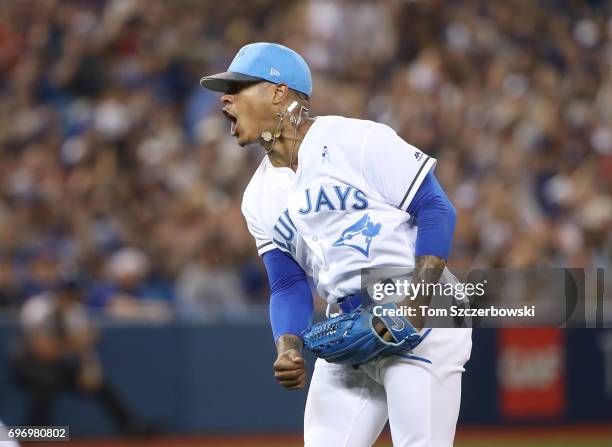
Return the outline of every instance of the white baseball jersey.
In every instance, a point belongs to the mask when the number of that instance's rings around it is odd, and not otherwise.
[[[341,297],[358,292],[360,288],[360,269],[378,267],[413,267],[416,230],[406,210],[427,173],[435,167],[436,161],[405,142],[390,127],[368,121],[326,115],[317,119],[306,134],[299,151],[297,173],[288,168],[275,168],[265,156],[245,191],[242,209],[261,256],[276,247],[290,254],[313,279],[319,294],[330,303]],[[306,447],[371,446],[389,419],[394,445],[452,447],[461,394],[461,375],[471,350],[471,329],[427,329],[422,336],[422,342],[410,354],[379,358],[357,368],[317,360],[310,385],[305,412],[304,435]]]
[[[378,267],[414,267],[414,250],[416,230],[406,210],[427,173],[434,168],[437,161],[404,141],[388,126],[370,121],[333,116],[323,116],[316,119],[302,141],[298,154],[297,173],[288,168],[275,168],[265,156],[245,191],[242,208],[249,230],[256,241],[259,254],[278,248],[290,254],[313,280],[319,294],[330,302],[360,290],[360,269]]]

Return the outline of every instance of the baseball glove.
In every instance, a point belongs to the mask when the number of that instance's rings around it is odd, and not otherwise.
[[[342,314],[311,326],[302,333],[304,346],[328,362],[355,365],[363,364],[381,355],[386,355],[410,350],[420,338],[419,333],[406,318],[395,316],[391,317],[381,312],[382,316],[375,316],[373,312],[374,306],[360,307],[353,312]],[[374,319],[379,319],[391,334],[394,341],[388,342],[382,339],[373,327]],[[383,309],[398,309],[394,303],[375,305]]]

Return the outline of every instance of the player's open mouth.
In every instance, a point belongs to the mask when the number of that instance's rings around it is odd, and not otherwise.
[[[236,136],[238,135],[238,131],[237,118],[228,112],[227,110],[223,109],[222,111],[225,116],[228,120],[230,124],[230,131],[232,136]]]

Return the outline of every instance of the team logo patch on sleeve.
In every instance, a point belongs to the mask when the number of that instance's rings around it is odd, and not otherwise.
[[[382,226],[381,222],[374,224],[368,214],[366,214],[356,222],[344,230],[342,232],[341,237],[332,244],[335,247],[347,246],[356,250],[368,258],[369,255],[369,249],[373,239],[379,234]]]

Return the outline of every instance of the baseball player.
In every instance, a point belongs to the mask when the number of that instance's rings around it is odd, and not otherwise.
[[[375,122],[334,116],[311,117],[308,110],[313,81],[307,64],[295,51],[274,43],[252,43],[240,49],[226,72],[202,78],[201,85],[222,93],[223,112],[230,122],[230,131],[240,145],[260,144],[266,154],[244,193],[242,210],[268,273],[271,291],[270,319],[278,353],[274,366],[276,380],[289,390],[305,387],[306,377],[302,352],[304,345],[318,355],[310,385],[303,424],[306,447],[372,446],[388,419],[394,446],[452,446],[460,402],[461,376],[471,351],[470,329],[425,329],[420,318],[374,316],[359,292],[361,287],[360,271],[364,268],[389,267],[414,268],[412,281],[435,282],[453,277],[445,268],[455,224],[455,212],[433,173],[437,161],[404,141],[389,127]],[[314,304],[307,278],[311,277],[319,295],[328,301],[328,320],[309,328]],[[428,304],[430,297],[424,294],[384,304],[385,308],[398,309]],[[329,315],[338,305],[341,315]]]

